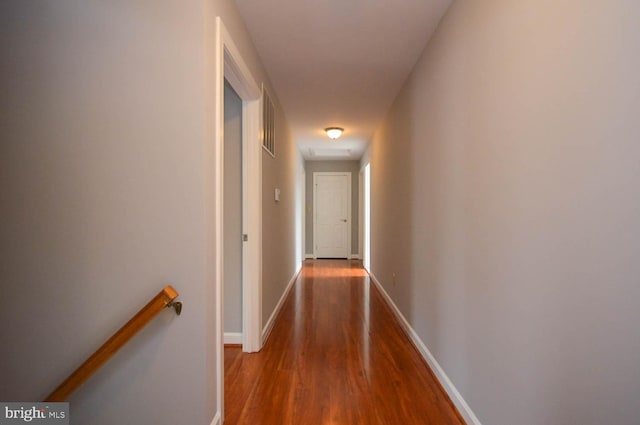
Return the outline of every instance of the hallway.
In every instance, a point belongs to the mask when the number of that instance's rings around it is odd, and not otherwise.
[[[225,347],[225,424],[278,425],[287,424],[389,424],[426,424],[437,425],[464,423],[428,367],[408,339],[359,262],[343,260],[307,260],[285,302],[269,339],[260,353],[246,354],[238,347]]]

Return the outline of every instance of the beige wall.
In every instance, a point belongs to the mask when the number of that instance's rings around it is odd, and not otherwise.
[[[16,0],[1,2],[0,12],[3,94],[0,98],[0,180],[2,184],[0,232],[0,298],[6,301],[0,311],[0,340],[5,341],[0,354],[0,400],[40,400],[164,285],[174,284],[185,306],[181,318],[164,312],[71,398],[72,423],[97,425],[120,423],[153,424],[209,424],[219,408],[217,401],[214,269],[212,200],[215,194],[212,179],[214,77],[211,66],[215,17],[220,15],[258,83],[270,84],[232,0],[215,0],[185,3],[180,1],[94,2],[63,0],[43,4]],[[283,257],[295,248],[284,230],[282,235],[265,233],[265,245],[279,245]],[[295,265],[277,262],[272,269],[265,267],[265,277],[281,272],[288,279]],[[280,294],[270,294],[279,287],[265,285],[265,301]],[[283,115],[278,116],[282,135],[287,133]],[[295,161],[289,156],[283,167],[294,167]],[[266,179],[276,172],[266,166]],[[287,173],[283,187],[291,181]]]
[[[281,107],[276,104],[276,124],[275,159],[263,149],[263,262],[262,266],[263,278],[263,312],[262,323],[264,327],[273,312],[287,285],[300,265],[298,243],[300,231],[295,230],[302,225],[299,219],[300,189],[301,183],[297,176],[302,159],[292,136],[286,124]],[[274,196],[275,187],[280,189],[280,201],[276,202]]]
[[[313,246],[313,209],[314,205],[313,172],[351,172],[352,177],[351,188],[352,197],[351,214],[351,255],[359,255],[359,177],[360,165],[359,161],[336,161],[305,161],[306,183],[305,194],[306,199],[305,204],[305,235],[306,255],[312,256],[314,251]]]
[[[72,424],[156,423],[161,424],[184,423],[204,424],[207,420],[205,335],[206,311],[202,301],[205,293],[204,187],[202,154],[204,142],[204,73],[202,5],[167,1],[127,3],[64,1],[46,3],[15,1],[1,3],[3,94],[1,111],[0,178],[2,182],[0,233],[1,283],[0,338],[5,342],[0,353],[0,400],[40,400],[166,284],[175,285],[185,306],[180,318],[167,311],[154,321],[70,399]]]
[[[559,1],[521,2],[490,0],[481,2],[454,2],[375,137],[370,152],[372,176],[372,270],[484,425],[603,424],[633,425],[638,423],[640,384],[640,294],[638,253],[640,249],[640,143],[640,79],[640,4],[634,1]],[[397,286],[392,285],[392,274],[397,273]]]

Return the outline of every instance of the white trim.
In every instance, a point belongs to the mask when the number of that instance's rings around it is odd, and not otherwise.
[[[216,358],[218,422],[224,417],[224,292],[223,288],[224,266],[224,198],[224,83],[225,77],[243,101],[243,228],[243,233],[249,234],[249,241],[243,243],[243,351],[256,351],[260,349],[261,291],[261,173],[262,168],[259,132],[260,124],[260,89],[230,36],[221,19],[216,17],[214,59],[213,63],[215,79],[212,86],[214,92],[215,102],[213,106],[215,127],[214,134],[214,156],[213,165],[215,197],[214,204],[214,232],[215,272],[214,276],[216,300],[215,310],[217,351]]]
[[[225,332],[224,335],[224,344],[242,344],[243,334],[240,332]]]
[[[305,259],[315,259],[314,255],[312,254],[305,254]]]
[[[262,151],[258,145],[260,136],[260,100],[250,102],[243,102],[243,173],[244,177],[243,182],[243,233],[248,235],[248,240],[243,243],[243,307],[242,311],[243,319],[243,352],[255,352],[260,350],[261,344],[260,335],[262,312],[262,217],[261,213],[262,193],[261,175],[262,171]]]
[[[306,171],[304,167],[304,161],[302,158],[301,190],[302,215],[301,220],[301,255],[303,259],[307,258],[306,249],[306,216],[307,218],[306,207],[307,204],[306,199]]]
[[[363,256],[363,238],[364,216],[364,198],[363,194],[364,180],[364,170],[361,169],[358,174],[358,238],[358,254],[360,260]]]
[[[368,162],[363,166],[363,180],[362,191],[363,199],[362,206],[363,204],[361,225],[362,233],[362,242],[360,251],[362,255],[363,267],[369,271],[371,267],[371,195],[372,191],[371,184],[371,168]]]
[[[212,420],[211,424],[209,425],[220,425],[220,415],[221,417],[220,411],[217,411],[216,414]]]
[[[370,277],[399,321],[404,331],[427,362],[465,421],[469,425],[481,425],[480,422],[435,358],[401,312],[381,284],[373,274],[369,272]]]
[[[262,341],[263,347],[266,342],[270,334],[275,323],[275,320],[279,313],[287,297],[300,273],[302,269],[302,264],[298,264],[298,268],[289,282],[277,304],[272,313],[267,321],[265,326],[262,332]]]
[[[352,236],[351,238],[353,217],[352,216],[352,172],[348,172],[313,172],[313,252],[314,258],[318,258],[317,251],[317,230],[316,215],[318,202],[317,201],[317,176],[347,176],[347,259],[352,248]]]
[[[361,258],[359,254],[351,254],[350,259],[356,260],[360,260]]]

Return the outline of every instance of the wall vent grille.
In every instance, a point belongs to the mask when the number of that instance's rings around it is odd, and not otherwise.
[[[263,86],[263,127],[263,147],[269,154],[275,158],[275,112],[273,103],[266,89]]]

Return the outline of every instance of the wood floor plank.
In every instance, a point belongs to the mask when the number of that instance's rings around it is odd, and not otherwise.
[[[277,319],[269,339],[260,353],[242,353],[240,347],[225,347],[225,425],[326,425],[393,425],[397,424],[464,425],[463,421],[432,372],[405,334],[381,295],[358,262],[345,260],[315,260],[306,262]]]

